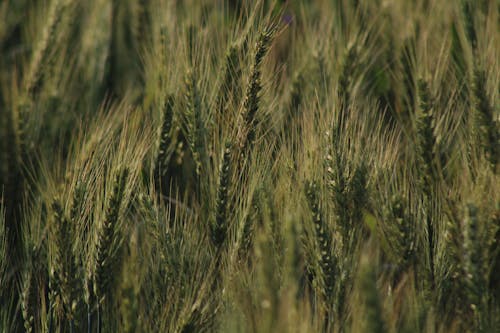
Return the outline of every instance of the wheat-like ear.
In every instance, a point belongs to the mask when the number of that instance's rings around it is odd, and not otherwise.
[[[33,54],[27,75],[25,79],[26,85],[26,92],[30,95],[35,94],[41,82],[43,66],[47,60],[50,50],[56,36],[56,31],[61,20],[67,1],[63,0],[54,1],[49,13],[47,25],[46,24],[44,32]]]
[[[438,181],[436,162],[437,150],[436,138],[434,131],[435,122],[433,110],[433,102],[428,84],[425,80],[420,79],[418,83],[420,106],[420,115],[417,120],[417,146],[420,188],[424,196],[424,203],[427,208],[425,219],[426,219],[427,245],[429,268],[429,280],[431,288],[434,289],[435,281],[435,266],[434,261],[435,233],[436,225],[432,218],[431,209],[432,205],[431,201],[435,192],[433,188]]]
[[[76,262],[72,247],[73,237],[69,220],[65,216],[62,205],[58,199],[54,199],[52,206],[54,217],[53,231],[55,248],[54,255],[54,268],[53,275],[57,276],[58,283],[56,285],[60,288],[56,292],[61,296],[64,306],[64,311],[68,320],[73,321],[79,305],[79,293]]]
[[[189,24],[187,28],[186,36],[187,38],[187,52],[188,60],[190,65],[193,66],[195,62],[195,45],[197,34],[197,29],[195,25],[193,24]]]
[[[60,292],[61,288],[60,280],[57,273],[56,269],[52,267],[49,273],[49,293],[48,297],[49,299],[49,317],[51,321],[62,322],[64,314],[62,297]]]
[[[245,99],[243,105],[243,110],[242,119],[243,123],[240,127],[241,134],[240,135],[240,147],[242,151],[253,146],[256,132],[256,117],[259,107],[260,93],[262,89],[261,82],[261,64],[270,46],[274,32],[274,29],[267,29],[262,31],[257,42],[255,54],[249,80],[246,91]]]
[[[466,36],[469,42],[474,53],[476,52],[477,46],[477,34],[474,19],[474,9],[471,0],[462,0],[462,9],[464,25]]]
[[[154,172],[155,182],[158,187],[161,187],[161,182],[167,170],[167,163],[168,147],[171,142],[173,114],[174,100],[173,96],[169,95],[166,99],[165,104],[163,107],[162,122],[159,134],[158,147],[154,164]]]
[[[258,193],[257,191],[252,198],[251,207],[251,212],[245,218],[243,222],[243,229],[242,231],[240,247],[238,251],[239,258],[246,258],[251,259],[248,255],[254,244],[254,235],[257,221],[257,217],[260,213],[260,207],[257,201],[257,197]]]
[[[32,253],[26,269],[23,282],[21,300],[21,309],[24,322],[24,327],[26,332],[33,332],[35,328],[35,313],[37,305],[37,301],[36,278],[37,278],[36,274],[38,273],[35,268],[34,255]]]
[[[202,116],[202,111],[200,98],[198,90],[197,79],[193,69],[189,69],[186,75],[185,86],[186,115],[187,137],[191,151],[196,167],[196,174],[199,175],[201,171],[203,162],[205,162],[205,152],[204,148],[205,132],[205,128]]]
[[[405,269],[414,261],[416,241],[415,226],[415,222],[407,207],[405,198],[399,195],[395,195],[390,198],[384,213],[384,218],[388,223],[388,234],[389,241],[394,253],[398,255],[399,261],[398,265],[401,267],[401,271]]]
[[[287,140],[291,142],[292,151],[298,150],[300,140],[302,131],[301,117],[301,107],[303,103],[304,96],[306,95],[305,90],[307,86],[306,84],[305,77],[302,70],[295,73],[291,84],[289,100],[288,104],[285,110],[284,119],[282,127],[283,133],[287,134]]]
[[[356,44],[351,44],[348,48],[346,52],[342,68],[341,74],[339,78],[339,86],[338,91],[340,102],[341,103],[336,126],[337,126],[338,130],[342,130],[348,114],[348,108],[350,107],[351,99],[351,95],[350,91],[352,83],[354,70],[355,68],[357,57]]]
[[[484,270],[484,259],[483,252],[481,248],[481,232],[479,224],[478,208],[472,204],[468,204],[466,208],[465,217],[463,228],[463,266],[465,293],[467,300],[467,305],[475,318],[477,320],[483,309],[483,305],[485,300],[484,296],[486,292],[487,280],[486,272]]]
[[[406,107],[409,111],[405,111],[405,116],[408,116],[409,114],[413,114],[417,106],[416,102],[417,100],[416,91],[417,93],[417,83],[415,66],[416,60],[416,47],[414,38],[407,38],[404,42],[400,58],[404,91],[404,99],[406,103]]]
[[[325,220],[320,204],[318,183],[314,182],[308,182],[305,188],[310,210],[311,210],[315,231],[317,246],[319,252],[318,256],[319,260],[322,293],[323,293],[327,304],[331,305],[334,289],[336,270],[336,259],[333,253],[333,245],[331,231]]]
[[[314,70],[315,78],[321,89],[328,88],[331,80],[325,56],[325,52],[324,48],[321,48],[313,54],[314,66]],[[323,103],[325,99],[323,94],[322,99]]]
[[[354,225],[359,226],[362,224],[363,216],[363,210],[367,204],[368,200],[368,191],[367,187],[368,177],[367,172],[368,174],[367,166],[362,162],[354,171],[354,173],[351,178],[350,183],[349,198],[352,204],[351,205],[352,209],[351,214],[351,224]]]
[[[240,85],[239,81],[241,76],[241,66],[240,62],[239,57],[240,50],[238,44],[232,44],[229,48],[226,54],[224,63],[222,83],[219,90],[217,101],[218,109],[221,120],[224,116],[226,104],[231,100],[231,93],[232,95],[232,101],[239,100],[240,96]]]
[[[228,195],[230,190],[231,170],[231,158],[232,146],[230,142],[226,142],[220,166],[219,177],[219,182],[217,192],[215,222],[212,226],[211,234],[212,242],[217,249],[221,248],[227,236],[229,224],[228,217]]]
[[[326,174],[327,188],[333,203],[337,226],[344,240],[348,237],[349,230],[351,229],[350,212],[348,207],[349,205],[349,175],[346,174],[347,164],[345,156],[342,155],[340,151],[337,132],[333,132],[333,144],[331,149],[329,149],[325,159]]]
[[[433,104],[430,90],[427,82],[421,79],[418,83],[418,89],[420,101],[420,114],[417,120],[417,147],[420,169],[420,180],[422,190],[426,196],[430,197],[432,194],[432,187],[436,178],[436,162],[437,148],[436,139],[434,131],[435,122],[433,108]]]
[[[72,198],[70,210],[70,220],[73,226],[73,228],[75,228],[78,221],[78,219],[82,213],[83,206],[87,189],[86,188],[85,184],[79,181],[76,185]]]
[[[94,255],[94,265],[92,273],[94,285],[94,292],[99,301],[109,293],[108,289],[113,280],[114,268],[114,250],[112,247],[113,241],[119,231],[117,228],[118,221],[123,199],[129,171],[125,168],[115,176],[112,193],[107,206],[105,218],[102,223],[99,229]]]
[[[292,116],[297,114],[302,103],[304,95],[303,91],[306,84],[304,75],[302,71],[298,71],[294,76],[291,86],[289,108]]]
[[[493,172],[497,173],[500,156],[500,123],[495,119],[493,106],[491,104],[487,93],[486,84],[487,79],[485,71],[481,70],[476,66],[474,74],[474,83],[473,88],[474,92],[475,114],[475,120],[474,129],[480,145],[484,153],[492,168]]]

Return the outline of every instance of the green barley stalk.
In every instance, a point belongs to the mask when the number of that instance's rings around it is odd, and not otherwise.
[[[121,308],[123,319],[122,326],[123,324],[123,332],[127,333],[131,333],[138,332],[140,326],[138,317],[139,309],[138,295],[137,294],[136,288],[130,278],[127,278],[126,281],[122,287],[121,293],[122,299],[120,306]]]
[[[369,266],[370,267],[365,267],[361,273],[361,288],[364,306],[364,320],[365,326],[364,328],[366,332],[377,333],[381,333],[388,332],[384,319],[380,294],[376,284],[377,280],[374,268]]]

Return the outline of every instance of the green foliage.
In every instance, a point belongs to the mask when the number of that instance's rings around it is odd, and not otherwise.
[[[277,1],[61,0],[39,1],[5,0],[0,5],[0,267],[0,332],[500,332],[500,280],[499,85],[499,12],[495,1],[450,0],[378,1]]]
[[[377,288],[376,273],[373,268],[367,265],[362,272],[360,280],[360,288],[362,293],[365,315],[364,322],[365,320],[365,331],[369,332],[380,333],[387,332],[379,291]]]

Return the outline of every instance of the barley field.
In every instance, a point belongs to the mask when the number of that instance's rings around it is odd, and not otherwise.
[[[355,332],[500,332],[500,1],[494,0],[5,0],[0,3],[0,332],[226,332],[300,333]]]

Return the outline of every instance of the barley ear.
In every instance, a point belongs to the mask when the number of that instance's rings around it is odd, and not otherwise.
[[[226,54],[223,69],[223,74],[222,83],[219,89],[218,97],[217,101],[219,113],[219,115],[222,119],[225,109],[225,108],[231,97],[231,94],[233,94],[233,100],[238,100],[240,97],[240,93],[239,89],[240,85],[239,82],[241,75],[241,67],[239,58],[239,54],[240,50],[237,44],[232,44],[229,48]]]
[[[463,226],[463,264],[465,288],[465,293],[467,301],[468,310],[473,313],[475,325],[479,324],[477,320],[483,309],[483,304],[485,300],[484,296],[487,291],[487,277],[483,268],[484,266],[482,250],[480,246],[481,242],[478,209],[474,204],[468,204],[466,208],[464,225]]]
[[[431,289],[434,289],[435,281],[435,266],[434,261],[436,224],[433,220],[431,207],[435,184],[439,183],[439,178],[437,174],[438,169],[437,148],[436,138],[434,133],[435,119],[433,111],[433,99],[427,82],[421,79],[418,83],[421,113],[417,121],[417,145],[420,188],[424,196],[424,204],[427,208],[425,217],[426,221],[427,245],[429,268],[429,280]]]
[[[341,103],[336,126],[337,126],[339,130],[342,130],[346,120],[351,101],[351,89],[353,78],[354,70],[356,65],[357,53],[355,44],[351,44],[348,48],[345,55],[344,61],[342,65],[342,69],[341,74],[339,78],[339,89],[338,87],[340,102]]]
[[[294,76],[291,84],[290,95],[288,105],[286,110],[285,117],[283,124],[283,128],[285,132],[290,131],[291,133],[295,133],[289,129],[295,124],[297,130],[301,131],[299,119],[301,108],[303,101],[304,95],[304,89],[307,87],[304,75],[302,71],[298,71]],[[295,148],[297,144],[297,139],[293,136],[289,138],[292,142]]]
[[[331,232],[325,220],[320,203],[318,183],[314,182],[308,182],[306,185],[306,193],[310,210],[312,215],[319,254],[318,254],[321,279],[320,284],[327,304],[331,305],[331,302],[334,290],[336,263],[336,259],[332,252],[333,246]]]
[[[243,105],[242,124],[240,129],[244,134],[241,135],[240,142],[240,148],[244,150],[249,147],[252,147],[255,138],[256,130],[256,117],[259,107],[260,93],[262,89],[261,82],[261,64],[270,46],[274,32],[272,29],[267,29],[262,31],[257,42],[254,59],[247,88]]]
[[[471,0],[462,0],[462,10],[465,29],[466,37],[469,42],[474,53],[476,52],[477,46],[477,34],[474,19],[474,7]]]
[[[186,119],[187,131],[187,137],[192,155],[196,166],[196,174],[200,176],[203,161],[205,161],[204,141],[205,135],[205,129],[202,114],[201,102],[198,90],[197,78],[193,70],[189,69],[186,75],[185,84]]]
[[[349,196],[352,203],[351,221],[353,225],[361,225],[363,218],[363,210],[366,206],[368,201],[368,193],[367,182],[368,182],[367,175],[368,171],[365,163],[361,163],[355,170],[350,181],[350,190]]]
[[[43,67],[48,60],[49,52],[56,36],[56,31],[62,19],[62,15],[66,5],[64,0],[55,0],[50,10],[47,24],[44,28],[43,35],[37,45],[32,57],[25,81],[26,87],[26,91],[30,96],[35,95],[41,83],[42,77]]]
[[[394,195],[390,200],[387,210],[384,215],[386,220],[390,223],[391,233],[392,236],[390,242],[394,250],[393,252],[398,254],[399,258],[398,264],[402,270],[414,262],[416,241],[415,222],[408,210],[405,204],[406,202],[405,198],[399,195]]]
[[[195,62],[195,44],[197,36],[197,32],[196,27],[194,24],[189,24],[187,28],[186,34],[187,36],[187,52],[188,60],[190,65],[193,66]]]
[[[108,294],[108,289],[111,285],[113,276],[114,264],[114,252],[112,248],[113,240],[117,237],[118,229],[118,221],[124,195],[129,169],[124,169],[115,176],[112,193],[107,206],[105,218],[102,223],[99,229],[94,255],[94,266],[92,274],[94,281],[94,292],[99,301]]]
[[[21,301],[21,306],[22,314],[24,322],[24,327],[26,332],[33,332],[35,329],[35,313],[37,305],[36,275],[35,264],[37,264],[33,262],[33,254],[32,257],[25,272],[22,290]]]
[[[437,146],[434,131],[435,121],[433,111],[433,104],[429,87],[426,81],[420,79],[418,83],[420,103],[420,115],[417,120],[417,146],[420,168],[420,180],[423,192],[428,196],[431,197],[432,185],[436,177],[436,172],[435,167]]]
[[[212,226],[211,233],[211,238],[214,245],[217,249],[221,248],[227,236],[229,224],[228,217],[228,206],[229,192],[231,184],[231,156],[232,148],[231,143],[226,142],[220,166],[219,179],[216,202],[216,211],[215,222]]]
[[[155,160],[154,165],[154,172],[155,182],[157,186],[161,186],[161,182],[167,170],[168,156],[168,147],[171,142],[173,114],[174,100],[172,95],[168,95],[166,99],[165,103],[163,107],[162,119],[162,123],[159,132],[158,146]]]
[[[473,88],[474,92],[475,112],[475,134],[484,153],[491,166],[493,172],[497,173],[500,156],[500,123],[495,120],[494,109],[490,101],[486,88],[486,83],[487,79],[485,71],[476,68],[474,75],[474,83]]]
[[[54,273],[57,277],[59,290],[56,292],[61,296],[64,306],[66,315],[68,320],[73,320],[78,309],[79,301],[79,291],[78,284],[79,284],[76,264],[77,262],[73,252],[72,246],[73,238],[70,222],[65,216],[62,205],[58,199],[54,199],[52,206],[54,217],[53,231],[55,248],[54,255]]]
[[[333,132],[333,147],[329,149],[324,161],[326,170],[326,174],[327,190],[329,191],[330,197],[333,203],[335,215],[338,227],[343,239],[347,238],[348,231],[350,230],[350,212],[348,208],[349,200],[349,179],[345,172],[347,164],[344,156],[339,151],[339,145],[337,132]]]

